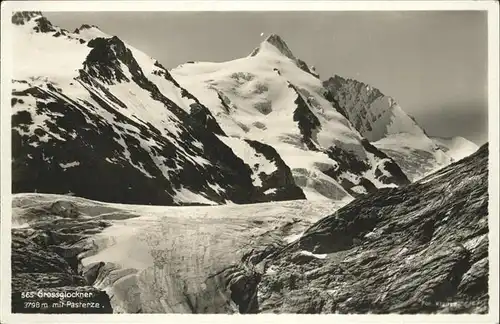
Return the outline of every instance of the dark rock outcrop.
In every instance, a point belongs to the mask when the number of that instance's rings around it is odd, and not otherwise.
[[[14,25],[23,25],[31,20],[42,16],[42,13],[39,11],[23,11],[19,12],[14,12],[12,16],[11,21]]]
[[[296,93],[297,97],[295,103],[297,107],[294,112],[293,116],[293,120],[298,123],[298,127],[302,136],[302,141],[309,149],[313,150],[317,150],[316,145],[313,143],[317,140],[314,137],[315,132],[320,128],[321,128],[321,124],[315,114],[311,111],[309,107],[296,88],[293,84],[289,83],[288,86]]]
[[[297,59],[297,66],[304,71],[314,76],[314,77],[319,78],[319,74],[318,74],[315,72],[310,68],[309,67],[306,62],[300,59]]]
[[[263,202],[270,201],[279,201],[284,200],[285,197],[294,196],[298,199],[306,199],[305,195],[299,187],[295,183],[290,169],[281,158],[275,149],[271,146],[257,141],[249,140],[245,140],[258,154],[262,154],[267,160],[275,164],[277,170],[268,175],[262,172],[259,176],[262,181],[262,185],[258,190],[256,194],[255,200]]]
[[[310,227],[298,241],[274,252],[263,261],[268,271],[262,276],[259,286],[259,312],[328,313],[488,313],[488,148],[486,144],[476,153],[437,172],[418,182],[402,188],[383,189],[373,194],[358,198],[334,214],[326,217]]]
[[[378,180],[386,184],[394,184],[398,186],[403,186],[407,185],[411,182],[398,165],[395,161],[382,151],[378,149],[370,143],[367,139],[363,139],[361,142],[366,151],[371,153],[375,155],[378,159],[383,159],[383,163],[376,168],[375,175]],[[388,171],[389,175],[386,174]]]
[[[79,262],[79,254],[92,249],[92,245],[86,244],[84,239],[103,230],[109,223],[101,220],[89,219],[87,215],[82,215],[76,206],[66,201],[57,201],[52,204],[25,209],[24,214],[18,216],[29,223],[31,227],[12,229],[11,267],[12,271],[12,313],[113,313],[108,295],[103,291],[93,287],[89,269],[83,270]]]

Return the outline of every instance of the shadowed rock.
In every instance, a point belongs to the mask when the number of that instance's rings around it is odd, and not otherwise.
[[[110,224],[100,221],[92,221],[86,218],[79,217],[81,213],[75,204],[67,201],[60,200],[53,203],[38,207],[28,220],[30,227],[12,229],[12,248],[11,253],[12,275],[12,312],[17,313],[112,313],[110,299],[105,293],[91,286],[93,282],[94,273],[93,268],[79,271],[79,254],[92,248],[83,239],[99,232]],[[87,293],[86,297],[52,297],[51,294],[60,294]],[[43,293],[43,296],[36,295],[22,296],[23,292],[30,292]],[[76,306],[79,302],[96,306],[87,308]],[[31,308],[26,305],[36,305]]]
[[[361,197],[310,227],[297,242],[273,254],[263,261],[268,271],[263,275],[258,288],[260,312],[331,313],[488,313],[488,257],[487,253],[488,213],[488,146],[484,145],[477,153],[431,175],[421,181],[402,188],[380,190],[373,194]]]

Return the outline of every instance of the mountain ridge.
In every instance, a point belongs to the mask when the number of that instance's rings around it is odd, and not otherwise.
[[[122,42],[118,37],[94,37],[95,33],[62,34],[58,26],[47,30],[37,28],[41,18],[34,14],[27,16],[25,23],[15,30],[22,46],[16,48],[19,60],[24,60],[24,64],[16,64],[20,69],[14,71],[13,112],[13,192],[27,192],[72,193],[80,196],[107,201],[165,205],[178,204],[211,204],[232,201],[237,203],[263,201],[275,199],[304,199],[302,191],[287,179],[287,169],[283,165],[275,170],[281,176],[268,178],[262,182],[263,188],[252,185],[253,170],[216,136],[224,134],[209,111],[175,81],[160,64]],[[34,46],[49,59],[44,66],[39,66],[30,61],[29,52]],[[51,51],[55,49],[70,50],[62,60],[50,60]],[[263,159],[258,163],[267,163],[266,155],[259,155]],[[265,147],[256,146],[259,151]],[[26,37],[31,40],[23,42]]]
[[[338,108],[353,124],[357,130],[379,149],[395,160],[412,182],[432,171],[445,166],[479,149],[468,141],[463,141],[463,148],[452,148],[443,143],[438,143],[417,123],[416,119],[405,112],[397,103],[395,99],[384,94],[378,89],[361,81],[336,75],[323,82],[330,93],[329,98]],[[461,149],[464,154],[457,154]]]
[[[184,65],[169,71],[157,61],[114,36],[107,35],[95,26],[83,25],[72,33],[53,25],[39,12],[13,14],[17,36],[20,41],[16,50],[21,64],[17,64],[14,74],[13,108],[14,170],[14,192],[48,190],[55,193],[71,192],[91,198],[116,199],[158,204],[197,203],[258,202],[276,199],[343,199],[367,193],[386,186],[403,186],[409,183],[406,170],[400,170],[401,157],[377,143],[366,139],[347,109],[336,92],[328,88],[297,59],[280,36],[271,33],[249,57],[221,63],[198,62]],[[134,174],[135,184],[122,184],[122,189],[113,194],[106,190],[90,191],[91,185],[64,184],[63,175],[77,176],[78,170],[82,171],[99,188],[101,179],[116,184],[107,177],[99,178],[101,171],[113,174]],[[95,148],[92,138],[104,132],[108,134],[107,143],[98,150],[104,163],[89,158]],[[29,54],[36,47],[45,65],[31,63]],[[268,170],[269,160],[280,164],[275,176],[255,170]],[[69,146],[65,141],[75,144],[70,157],[59,148]],[[53,50],[66,52],[64,59],[54,60]],[[81,125],[69,121],[70,117],[61,115],[63,111],[80,121]],[[67,127],[80,127],[86,139]],[[148,194],[137,194],[138,188],[147,188]],[[44,150],[53,154],[52,159],[45,156]],[[46,184],[52,176],[55,184]],[[30,185],[29,177],[38,179]],[[253,193],[244,196],[244,189]],[[91,169],[99,172],[92,176]]]
[[[381,154],[374,154],[365,148],[361,137],[352,127],[349,121],[335,111],[325,97],[326,93],[319,79],[300,68],[294,56],[281,38],[273,34],[267,39],[248,57],[220,63],[198,62],[183,64],[170,71],[175,78],[209,108],[229,136],[255,139],[267,143],[276,148],[284,160],[291,168],[297,183],[306,190],[308,198],[318,197],[334,199],[344,196],[360,194],[387,184],[409,183],[402,171],[396,176],[390,173],[385,184],[381,184],[374,170],[380,165],[395,163],[388,157]]]

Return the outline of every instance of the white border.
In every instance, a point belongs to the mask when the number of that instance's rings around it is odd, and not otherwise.
[[[192,322],[197,323],[229,323],[235,321],[243,323],[275,323],[279,322],[300,323],[306,320],[328,323],[374,322],[387,323],[419,323],[423,322],[444,323],[494,323],[499,321],[498,308],[498,249],[499,207],[498,203],[499,185],[499,100],[498,96],[499,82],[499,4],[494,1],[344,1],[338,2],[326,1],[65,1],[4,1],[1,6],[1,92],[1,133],[0,150],[2,154],[1,163],[1,280],[1,323],[26,323],[30,322],[49,323],[135,323],[139,322],[152,323]],[[480,10],[488,11],[488,35],[489,137],[489,216],[489,250],[490,272],[489,280],[490,292],[490,313],[486,315],[284,315],[240,315],[173,315],[169,314],[99,315],[36,315],[10,314],[10,294],[11,184],[10,109],[11,83],[4,80],[11,80],[12,57],[11,52],[13,41],[10,32],[12,11],[38,11],[379,11]]]
[[[414,1],[410,0],[406,1],[329,1],[318,0],[310,1],[293,0],[273,1],[233,1],[227,0],[217,1],[211,0],[199,1],[151,1],[147,0],[137,1],[126,0],[118,2],[114,1],[71,1],[63,0],[61,1],[17,1],[7,2],[3,7],[12,11],[117,11],[234,11],[330,11],[403,11],[407,10],[418,11],[441,10],[451,11],[462,10],[494,10],[497,6],[494,1]]]

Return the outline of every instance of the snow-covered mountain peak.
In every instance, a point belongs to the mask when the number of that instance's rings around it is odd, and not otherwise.
[[[97,26],[93,25],[83,24],[83,25],[73,31],[74,34],[80,38],[85,40],[88,41],[94,38],[100,37],[104,38],[108,38],[113,37],[110,35],[105,33]]]
[[[296,57],[292,52],[283,38],[276,34],[270,34],[258,47],[254,49],[250,55],[250,57],[260,56],[265,57],[271,57],[279,60],[284,57],[292,61],[297,66],[304,71],[312,75],[317,78],[319,77],[314,68],[310,67],[302,60]]]
[[[74,33],[79,33],[80,31],[94,28],[99,29],[99,27],[95,25],[83,24],[81,26],[75,29]]]
[[[375,146],[395,160],[407,175],[413,180],[417,179],[434,170],[472,153],[477,150],[477,146],[466,140],[439,140],[431,138],[412,116],[406,113],[399,105],[394,98],[385,95],[378,89],[363,82],[336,75],[323,82],[329,93],[329,99],[340,112],[349,119],[356,129]]]
[[[55,26],[38,14],[19,14],[20,19],[29,19],[14,28],[16,37],[13,102],[19,145],[25,145],[19,157],[41,155],[45,164],[45,146],[81,140],[73,130],[84,127],[82,138],[91,138],[104,132],[110,137],[99,146],[101,157],[106,163],[97,166],[99,172],[112,172],[116,175],[131,171],[136,176],[134,190],[149,189],[139,200],[167,203],[216,203],[298,198],[319,199],[339,199],[373,191],[380,187],[406,185],[409,180],[394,161],[398,158],[403,161],[406,155],[392,154],[392,145],[400,146],[399,133],[419,135],[407,145],[432,154],[437,145],[429,139],[413,120],[402,111],[392,98],[383,95],[376,89],[358,81],[334,77],[330,83],[323,84],[304,62],[296,58],[280,36],[271,34],[251,56],[220,63],[196,62],[168,71],[159,62],[115,36],[107,35],[95,26],[83,25],[72,33]],[[86,162],[87,143],[77,142],[79,159],[74,155],[60,167],[66,175],[68,166],[72,166],[75,178],[90,170],[75,164]],[[32,183],[20,181],[15,188],[34,187]],[[169,189],[148,200],[158,187]],[[240,198],[239,192],[253,191],[251,198]],[[88,195],[86,188],[69,188],[74,192]],[[385,139],[388,143],[369,143],[375,138]],[[127,187],[125,197],[134,197],[133,190]],[[54,151],[52,155],[67,158],[61,151]],[[75,119],[82,123],[77,125],[67,121]],[[99,184],[101,176],[90,179]],[[39,188],[46,185],[41,181],[36,184]],[[100,192],[108,200],[116,199]],[[66,182],[56,189],[66,188]],[[198,177],[189,173],[197,171]]]
[[[138,74],[142,75],[142,71],[133,57],[132,53],[118,37],[114,36],[110,38],[96,38],[89,41],[87,46],[92,48],[85,60],[83,64],[85,72],[100,80],[110,84],[115,82],[130,81],[129,76],[137,78]],[[127,68],[129,73],[123,68]]]
[[[273,52],[281,54],[285,56],[294,61],[296,61],[296,58],[286,43],[279,35],[275,34],[270,34],[251,54],[252,57],[262,52]]]
[[[291,169],[295,181],[304,191],[308,199],[331,199],[370,192],[378,187],[404,185],[409,181],[393,161],[364,140],[347,119],[335,109],[326,97],[327,92],[322,83],[310,70],[305,63],[294,56],[282,38],[276,35],[270,35],[251,56],[221,63],[199,62],[182,65],[171,71],[174,78],[209,108],[227,135],[236,139],[246,139],[259,141],[272,146]]]
[[[22,12],[15,12],[12,17],[12,23],[15,25],[27,26],[29,28],[38,33],[43,33],[56,32],[57,30],[47,18],[43,16],[41,12],[35,11],[24,11]]]
[[[402,110],[394,98],[385,95],[378,89],[370,85],[360,81],[335,75],[324,82],[324,86],[329,90],[333,97],[333,99],[339,106],[341,111],[353,124],[360,133],[370,141],[374,142],[382,139],[389,135],[404,133],[416,136],[426,135],[423,129],[416,123],[415,119]]]
[[[44,80],[50,79],[52,83],[70,82],[74,77],[78,75],[78,69],[82,68],[82,63],[90,50],[90,47],[85,46],[86,40],[82,39],[77,35],[67,31],[54,25],[42,15],[38,12],[19,12],[12,15],[13,25],[13,37],[16,41],[14,48],[15,52],[14,61],[13,78],[16,80],[30,80],[37,83]],[[55,56],[54,53],[62,53]],[[36,55],[36,59],[33,59],[33,55]]]
[[[20,12],[14,12],[12,16],[12,23],[16,25],[23,25],[30,21],[35,19],[38,18],[43,17],[42,13],[39,11],[24,11]]]

